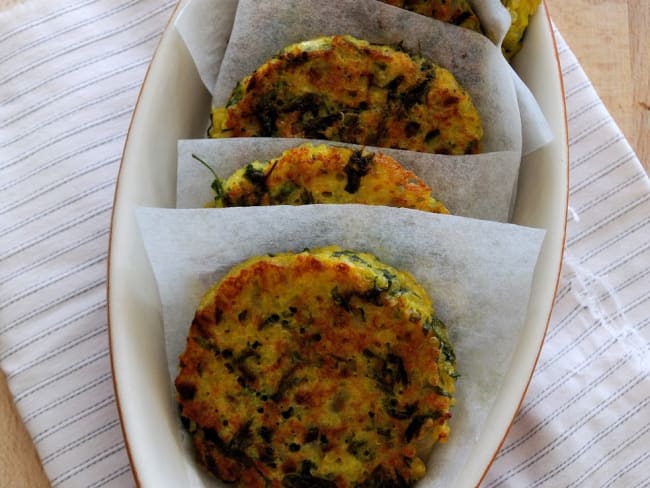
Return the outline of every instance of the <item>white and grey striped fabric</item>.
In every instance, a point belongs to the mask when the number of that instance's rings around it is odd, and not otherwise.
[[[111,206],[121,153],[130,118],[146,68],[175,4],[169,0],[77,0],[62,2],[27,0],[0,14],[0,359],[18,408],[35,443],[52,486],[131,486],[133,481],[117,415],[108,352],[106,301],[106,264]]]
[[[562,277],[551,321],[540,359],[524,402],[485,482],[485,488],[510,487],[650,487],[650,380],[650,182],[633,151],[601,102],[570,49],[560,37],[559,50],[565,86],[569,128],[570,160],[570,214]]]
[[[129,120],[147,64],[174,7],[172,0],[75,0],[64,2],[26,0],[0,15],[0,364],[7,375],[11,390],[53,486],[130,486],[134,484],[121,434],[111,382],[106,324],[105,285],[109,219],[116,175]],[[560,40],[561,59],[566,82],[571,144],[571,207],[565,268],[548,336],[526,400],[483,486],[489,487],[556,486],[650,486],[647,447],[650,443],[649,371],[650,305],[648,224],[650,220],[650,184],[635,156],[600,102],[567,46]]]

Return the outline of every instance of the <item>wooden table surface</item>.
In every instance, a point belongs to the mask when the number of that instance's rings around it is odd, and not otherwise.
[[[546,0],[554,22],[581,64],[611,114],[636,152],[647,173],[650,172],[650,0]]]
[[[565,39],[577,57],[607,107],[639,157],[648,173],[650,164],[650,0],[546,0],[553,19]],[[27,486],[37,488],[49,486],[30,438],[13,406],[6,384],[4,375],[0,374],[0,485],[4,488],[18,488]],[[21,0],[0,0],[0,9],[7,9]]]

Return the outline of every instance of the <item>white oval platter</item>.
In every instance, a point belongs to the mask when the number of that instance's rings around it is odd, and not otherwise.
[[[160,305],[155,282],[136,224],[134,211],[137,206],[171,207],[175,205],[176,169],[176,143],[178,139],[203,137],[210,106],[210,97],[200,80],[189,54],[174,28],[172,19],[163,36],[145,79],[133,117],[124,152],[117,185],[111,232],[108,272],[108,307],[111,357],[116,395],[124,434],[134,474],[140,486],[161,488],[188,486],[188,461],[177,440],[177,412],[173,409],[165,355]],[[472,441],[474,445],[456,488],[477,486],[484,477],[506,435],[525,393],[538,357],[550,317],[559,279],[565,236],[568,195],[568,159],[567,128],[561,72],[548,11],[544,3],[529,26],[524,48],[516,58],[515,68],[537,98],[556,137],[552,143],[524,158],[519,177],[513,223],[546,229],[547,233],[535,273],[527,318],[508,374],[480,438]],[[186,2],[180,2],[176,15]]]

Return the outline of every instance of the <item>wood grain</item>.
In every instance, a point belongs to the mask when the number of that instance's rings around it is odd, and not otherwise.
[[[630,45],[633,87],[633,121],[630,136],[632,144],[644,165],[646,172],[650,172],[650,26],[650,2],[646,0],[629,0],[628,9],[630,31],[636,33],[630,37]]]
[[[650,0],[546,0],[555,23],[580,62],[605,104],[635,150],[646,170],[650,169],[650,34]],[[38,488],[49,486],[33,444],[14,407],[4,377],[0,371],[0,487],[5,488],[31,487]],[[30,0],[0,0],[0,10],[10,8],[19,3],[28,3]]]
[[[547,0],[547,4],[556,25],[581,64],[601,98],[639,157],[647,173],[650,168],[650,40],[650,0]]]
[[[21,488],[25,487],[36,488],[46,488],[50,486],[42,467],[34,445],[18,414],[11,400],[4,374],[0,371],[0,487],[5,488]]]

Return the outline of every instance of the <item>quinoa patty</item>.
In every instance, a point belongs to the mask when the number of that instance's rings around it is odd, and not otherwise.
[[[254,136],[315,138],[443,154],[478,154],[483,131],[479,114],[469,96],[449,71],[420,56],[412,55],[393,47],[372,44],[349,36],[320,37],[291,45],[239,82],[225,107],[213,108],[210,137],[239,137]]]
[[[480,20],[467,0],[381,0],[382,2],[427,16],[434,18],[443,22],[456,25],[481,33],[482,31]]]
[[[436,213],[448,213],[448,209],[431,195],[431,188],[412,172],[407,170],[390,156],[337,146],[304,144],[284,151],[279,157],[266,161],[254,161],[236,171],[228,178],[216,187],[217,193],[214,204],[218,207],[326,203],[353,203],[411,208]]]
[[[193,438],[198,459],[215,476],[243,487],[361,487],[410,486],[425,475],[424,458],[436,442],[447,440],[455,379],[455,359],[444,324],[437,319],[425,290],[409,275],[384,264],[369,254],[343,250],[335,246],[315,250],[252,258],[234,268],[204,296],[193,319],[175,383],[182,417]]]

